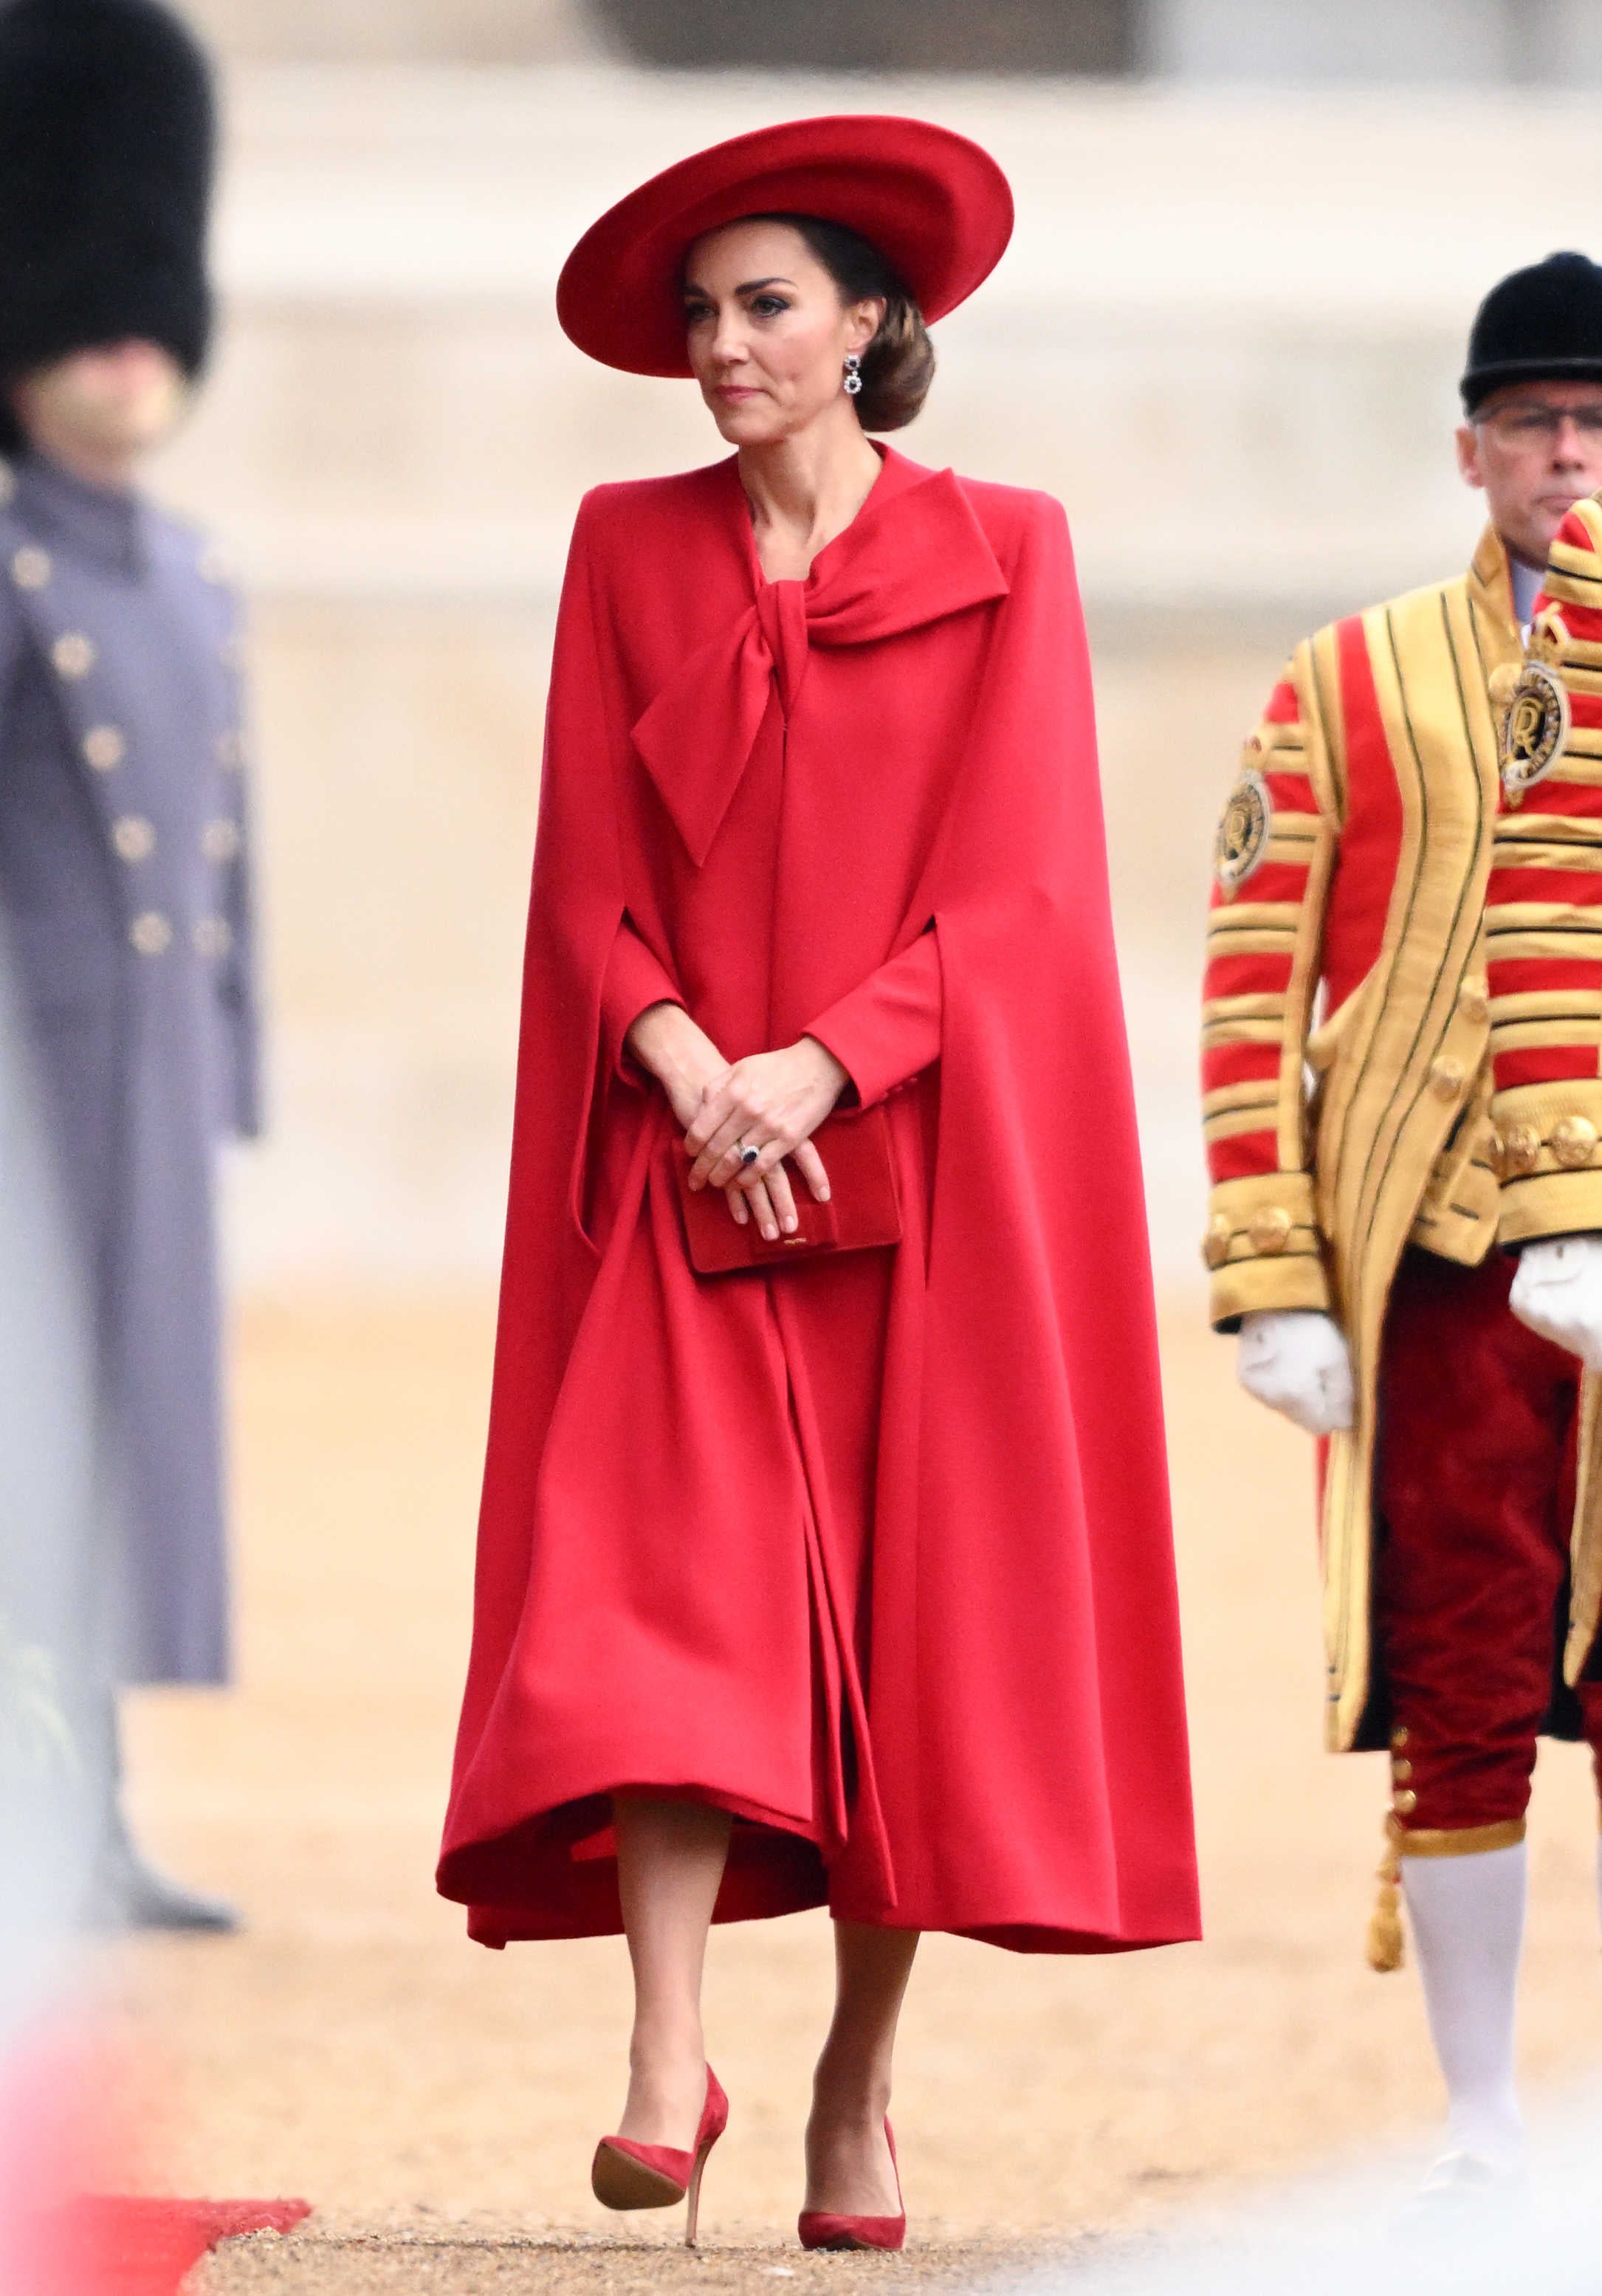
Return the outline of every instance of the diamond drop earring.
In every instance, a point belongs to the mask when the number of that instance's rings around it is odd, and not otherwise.
[[[843,388],[846,394],[853,398],[859,394],[863,387],[862,378],[860,373],[860,356],[855,353],[846,355]]]

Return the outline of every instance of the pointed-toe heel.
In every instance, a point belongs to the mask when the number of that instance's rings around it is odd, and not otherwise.
[[[798,2234],[802,2248],[814,2251],[875,2250],[891,2251],[901,2250],[906,2238],[907,2220],[904,2207],[896,2217],[869,2217],[841,2215],[825,2211],[802,2210],[798,2220]],[[884,2127],[896,2179],[898,2202],[902,2198],[893,2131],[887,2118]]]
[[[693,2150],[686,2152],[674,2147],[643,2144],[615,2135],[602,2138],[592,2162],[591,2189],[601,2204],[617,2211],[671,2206],[688,2196],[685,2245],[696,2245],[700,2191],[708,2155],[727,2126],[728,2103],[721,2086],[709,2065],[705,2100]]]

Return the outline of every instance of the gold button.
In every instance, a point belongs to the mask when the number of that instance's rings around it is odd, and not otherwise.
[[[1399,1751],[1406,1747],[1409,1741],[1409,1732],[1406,1726],[1400,1726],[1392,1732],[1390,1742],[1393,1749]]]
[[[193,942],[197,954],[205,958],[220,958],[227,954],[233,944],[232,930],[226,920],[219,916],[209,915],[197,920],[193,929]]]
[[[218,762],[226,767],[236,768],[242,763],[242,742],[237,731],[228,731],[218,735],[214,747]]]
[[[126,754],[126,740],[120,730],[111,725],[102,725],[92,727],[83,738],[83,752],[87,763],[94,769],[104,772],[112,770],[121,763]]]
[[[1530,1124],[1516,1124],[1506,1128],[1501,1136],[1500,1168],[1503,1178],[1516,1178],[1528,1174],[1533,1170],[1539,1159],[1540,1145],[1540,1134]]]
[[[1598,1143],[1598,1128],[1582,1116],[1569,1115],[1553,1126],[1549,1138],[1553,1156],[1560,1167],[1573,1169],[1582,1168],[1590,1162]]]
[[[114,824],[112,833],[114,848],[120,857],[130,864],[144,860],[154,851],[157,840],[154,827],[147,818],[131,815],[119,817]]]
[[[1413,1767],[1409,1759],[1401,1757],[1393,1759],[1392,1771],[1393,1779],[1397,1784],[1405,1784],[1413,1775]]]
[[[52,659],[57,671],[64,678],[76,681],[86,675],[96,660],[96,649],[92,640],[82,632],[68,632],[58,637],[52,649]]]
[[[1454,1099],[1459,1095],[1465,1079],[1465,1070],[1462,1062],[1452,1056],[1442,1056],[1434,1062],[1429,1072],[1429,1087],[1442,1099]]]
[[[206,859],[221,864],[235,859],[241,849],[241,834],[237,824],[226,816],[209,820],[204,826],[201,835],[201,849]]]
[[[1410,1789],[1404,1789],[1393,1794],[1393,1806],[1397,1814],[1403,1816],[1410,1816],[1417,1808],[1417,1795]]]
[[[153,956],[162,955],[170,945],[173,937],[171,925],[168,918],[158,911],[149,911],[137,915],[129,927],[129,938],[136,950],[144,956]]]
[[[1247,1224],[1247,1235],[1253,1249],[1260,1254],[1271,1255],[1285,1251],[1293,1228],[1290,1215],[1281,1207],[1264,1206],[1254,1211]]]
[[[15,553],[12,561],[12,579],[18,587],[27,591],[40,591],[49,583],[53,571],[53,562],[48,553],[39,546],[26,544]]]
[[[1466,1019],[1477,1024],[1488,1021],[1490,1009],[1488,995],[1483,984],[1473,980],[1465,982],[1460,989],[1458,1000],[1459,1013]]]
[[[1233,1232],[1232,1224],[1227,1216],[1220,1214],[1212,1218],[1204,1241],[1203,1254],[1207,1267],[1216,1269],[1228,1259]]]

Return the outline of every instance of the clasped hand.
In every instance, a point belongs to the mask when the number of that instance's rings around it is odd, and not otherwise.
[[[684,1133],[692,1189],[721,1188],[737,1223],[744,1226],[753,1216],[766,1239],[794,1232],[799,1221],[785,1159],[791,1159],[816,1201],[828,1200],[829,1177],[811,1136],[830,1112],[850,1080],[842,1065],[813,1037],[730,1063],[681,1007],[661,1004],[641,1015],[628,1033],[634,1056],[661,1082]],[[748,1147],[758,1152],[753,1160],[742,1160]]]

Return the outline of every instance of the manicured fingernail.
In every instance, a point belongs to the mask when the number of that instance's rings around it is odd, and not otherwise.
[[[799,1224],[794,1215],[790,1215],[785,1218],[783,1224],[786,1233],[793,1233]]]
[[[770,1241],[776,1240],[777,1234],[777,1230],[770,1225],[765,1224],[762,1230],[765,1238]]]
[[[821,1201],[827,1201],[830,1198],[831,1191],[827,1185],[824,1185],[817,1190],[817,1200]]]

